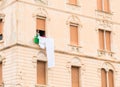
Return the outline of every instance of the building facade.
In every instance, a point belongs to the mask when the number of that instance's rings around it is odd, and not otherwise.
[[[119,22],[120,17],[119,4],[120,0],[90,0],[92,1],[86,0],[0,0],[0,81],[1,87],[120,87],[119,81],[120,81],[120,49],[119,51],[120,45],[120,33],[120,20]],[[48,61],[47,52],[46,54],[47,48],[41,48],[34,40],[37,35],[41,37],[47,38],[51,38],[54,42],[54,63],[52,67],[49,67],[48,64],[52,59]],[[39,38],[39,44],[41,41]]]

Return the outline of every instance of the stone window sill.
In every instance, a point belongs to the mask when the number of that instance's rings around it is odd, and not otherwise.
[[[78,45],[76,45],[68,44],[68,45],[71,49],[73,51],[79,52],[82,47]]]
[[[67,3],[65,4],[77,7],[82,7],[80,5],[76,4]]]
[[[100,13],[112,15],[112,13],[110,12],[103,11],[99,10],[95,10],[95,11]]]
[[[47,87],[47,85],[36,84],[35,87]]]
[[[99,49],[98,52],[98,54],[99,56],[108,55],[112,57],[114,53],[115,52],[103,50]]]

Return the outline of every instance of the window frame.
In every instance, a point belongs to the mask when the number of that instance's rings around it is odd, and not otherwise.
[[[103,29],[98,29],[99,33],[99,49],[103,51],[111,52],[111,43],[112,41],[111,40],[112,36],[111,38],[112,31]],[[100,34],[100,31],[103,31],[103,41],[104,45],[103,43],[103,49],[101,49]],[[107,41],[107,37],[106,34],[107,36],[106,32],[109,32],[110,36],[109,34],[110,42],[109,41],[110,48],[107,48],[108,45],[106,39]]]
[[[115,81],[114,75],[115,77],[114,70],[110,69],[108,69],[106,70],[105,68],[101,68],[101,87],[102,85],[102,69],[105,70],[106,73],[105,72],[106,76],[106,87],[109,87],[109,83],[110,85],[109,80],[110,82],[109,76],[109,72],[112,71],[113,73],[112,75],[113,79],[112,78],[113,82],[113,87],[115,87],[115,83],[114,85]]]
[[[46,17],[42,16],[37,16],[36,19],[36,34],[37,34],[43,37],[46,37]],[[43,24],[44,28],[45,29],[37,29],[37,23],[38,25],[37,19],[44,20],[44,26]],[[44,32],[44,35],[40,35],[40,32]]]
[[[103,0],[97,0],[97,10],[103,12],[108,13],[112,12],[110,10],[110,0],[105,0],[107,1]]]
[[[78,69],[79,73],[78,71],[79,75],[79,79],[78,77],[79,83],[78,84],[79,86],[78,87],[82,86],[81,85],[81,67],[80,66],[72,65],[71,66],[71,87],[72,87],[72,67],[78,68],[79,70]]]
[[[69,35],[70,39],[68,40],[71,42],[69,42],[71,46],[79,46],[79,24],[77,23],[70,22],[69,27]],[[73,44],[71,41],[71,26],[76,27],[78,28],[76,28],[77,30],[77,36],[74,37],[77,37],[77,42],[74,42],[78,44]]]
[[[47,84],[47,62],[42,60],[37,60],[36,73],[36,81],[37,85],[44,86],[48,85]],[[37,75],[38,71],[38,62],[44,62],[45,64],[45,84],[42,84],[38,83],[38,73]]]

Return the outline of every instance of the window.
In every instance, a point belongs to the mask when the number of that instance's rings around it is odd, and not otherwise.
[[[4,39],[3,38],[3,31],[2,33],[3,29],[3,22],[1,18],[0,21],[0,40]]]
[[[77,0],[69,0],[69,4],[76,5],[77,5]]]
[[[0,64],[0,86],[2,83],[2,61]]]
[[[78,45],[78,24],[71,24],[70,27],[70,44],[73,45]]]
[[[101,81],[102,85],[101,83],[102,87],[107,87],[107,78],[106,74],[107,76],[105,69],[101,69]]]
[[[110,69],[108,73],[109,81],[109,87],[114,87],[114,82],[113,71],[111,70]]]
[[[110,12],[109,1],[110,0],[97,0],[97,7],[99,11]]]
[[[113,70],[109,70],[108,72],[104,69],[102,67],[101,72],[101,83],[102,87],[114,87],[114,83]]]
[[[111,31],[107,31],[105,30],[99,29],[99,40],[100,50],[111,51]]]
[[[37,61],[37,84],[46,85],[46,62],[42,61]]]
[[[45,35],[45,17],[40,17],[42,18],[37,18],[36,21],[36,31],[39,35],[44,37]]]
[[[80,78],[79,71],[79,67],[73,66],[71,68],[71,75],[72,83],[72,87],[80,87],[80,82],[79,84],[80,79],[78,78]]]

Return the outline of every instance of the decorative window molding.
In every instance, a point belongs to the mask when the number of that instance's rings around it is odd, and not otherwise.
[[[33,67],[36,68],[36,65],[37,61],[45,61],[46,63],[47,59],[46,55],[44,51],[39,51],[37,54],[32,57],[32,59]]]
[[[98,73],[100,77],[101,70],[103,67],[106,71],[113,70],[115,75],[116,73],[117,75],[117,71],[115,67],[116,66],[114,66],[109,62],[102,62],[100,66],[99,64]]]
[[[36,33],[38,33],[38,32],[41,33],[42,35],[47,36],[47,25],[50,20],[50,17],[49,16],[47,10],[44,7],[40,7],[40,8],[36,9],[36,11],[33,13],[33,17],[35,22],[34,23],[35,24]],[[41,29],[39,31],[37,31],[37,29],[36,28],[39,26],[36,26],[38,22],[37,19],[39,19],[42,20],[43,19],[44,20],[44,25],[43,26],[45,26],[45,29],[44,30]],[[41,23],[43,23],[43,21],[41,21]],[[40,22],[40,21],[39,22]],[[39,27],[40,27],[40,26]]]
[[[100,29],[103,29],[107,31],[112,31],[113,27],[113,23],[107,20],[101,20],[99,19],[95,22],[97,23],[96,26],[97,32],[99,28]]]
[[[69,46],[71,51],[77,52],[81,52],[82,47],[80,46],[76,46],[69,44],[67,45]]]
[[[46,55],[44,51],[40,51],[35,55],[33,57],[32,62],[35,63],[36,66],[37,60],[43,61],[47,61],[47,59]]]
[[[78,37],[78,43],[77,41],[78,45],[75,45],[71,44],[71,40],[69,40],[68,44],[69,42],[68,47],[69,47],[71,51],[77,52],[81,52],[81,48],[83,47],[79,46],[80,44],[79,38],[80,40],[79,35],[80,37],[80,29],[82,26],[81,22],[79,18],[80,17],[74,16],[76,15],[73,15],[69,16],[66,22],[67,25],[70,33],[69,34],[69,38],[71,34],[71,27],[69,26],[76,26],[77,28],[77,32],[75,33],[78,33],[78,36],[75,37]],[[71,38],[70,37],[70,39],[71,39]]]
[[[112,31],[113,27],[112,18],[112,14],[101,13],[101,12],[96,11],[96,29],[103,29],[107,30]]]
[[[102,12],[96,11],[96,18],[97,16],[96,21],[96,30],[98,33],[100,28],[101,29],[105,31],[110,31],[111,33],[111,51],[112,49],[112,42],[113,28],[113,23],[111,22],[112,20],[112,14],[107,14]],[[106,50],[99,50],[101,49],[97,50],[98,54],[98,56],[101,56],[99,57],[104,56],[109,57],[113,57],[114,53],[115,52],[110,51],[110,52]]]
[[[112,57],[112,59],[115,53],[113,52],[102,50],[98,50],[98,56],[100,57],[104,57],[104,56],[108,57]]]
[[[45,72],[46,70],[45,79],[45,85],[43,84],[35,84],[35,87],[47,87],[47,73],[48,75],[47,70],[47,60],[46,53],[44,51],[40,51],[35,55],[34,55],[32,59],[33,66],[35,69],[39,69],[37,67],[37,63],[40,62],[46,63],[45,64]],[[36,73],[37,73],[37,72],[36,71]],[[36,79],[37,81],[37,78]]]
[[[99,68],[98,69],[99,78],[101,81],[102,82],[102,81],[101,77],[102,79],[101,74],[102,76],[101,70],[104,70],[106,73],[106,77],[105,77],[107,82],[106,83],[108,86],[110,84],[109,81],[110,80],[109,75],[110,72],[113,71],[113,79],[112,77],[113,83],[113,87],[115,87],[115,83],[114,85],[116,78],[115,80],[117,72],[114,66],[109,62],[103,62]],[[101,84],[102,86],[103,84],[101,82]]]
[[[97,11],[95,12],[96,16],[96,29],[105,29],[111,31],[112,31],[113,27],[112,18],[113,14],[108,14],[101,12]]]
[[[104,62],[103,64],[102,62],[101,68],[103,68],[107,71],[111,70],[116,71],[115,67],[109,62]]]
[[[86,69],[85,70],[85,65],[84,65],[79,57],[74,57],[68,61],[66,65],[66,67],[68,71],[70,76],[72,76],[72,67],[75,67],[79,69],[79,77],[80,75],[79,82],[79,86],[81,87],[81,86],[83,83],[82,79],[84,78],[84,73]],[[71,81],[72,84],[72,77],[70,77]],[[77,74],[78,74],[78,73],[77,72]]]
[[[39,17],[45,17],[47,21],[50,21],[50,19],[49,15],[47,11],[44,7],[39,7],[41,8],[36,9],[34,13],[33,12],[33,17],[36,17],[34,18]]]
[[[84,65],[79,57],[73,57],[72,59],[67,62],[66,67],[68,70],[69,72],[71,70],[71,66],[75,66],[80,67],[82,71],[85,71],[85,65]]]
[[[67,20],[66,23],[68,25],[70,25],[70,23],[77,24],[78,24],[78,25],[81,29],[82,25],[82,24],[78,16],[72,15],[70,15]]]
[[[49,86],[45,85],[36,84],[35,87],[47,87]]]

